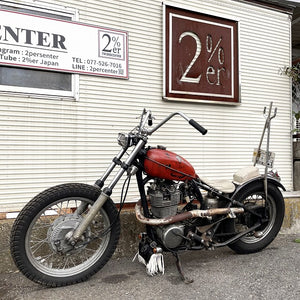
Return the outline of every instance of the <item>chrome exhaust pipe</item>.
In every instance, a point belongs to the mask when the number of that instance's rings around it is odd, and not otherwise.
[[[218,215],[231,214],[229,215],[234,216],[234,214],[243,213],[245,209],[241,208],[215,208],[206,210],[202,210],[198,209],[189,211],[179,214],[173,216],[169,216],[162,218],[159,219],[155,218],[147,218],[143,215],[141,205],[141,201],[139,200],[136,204],[135,209],[136,217],[138,221],[144,224],[150,225],[153,226],[158,226],[171,224],[189,219],[201,217],[202,218]]]

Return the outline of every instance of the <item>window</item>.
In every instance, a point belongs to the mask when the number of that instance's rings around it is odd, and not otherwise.
[[[60,72],[43,70],[0,65],[0,92],[7,92],[39,95],[43,97],[54,96],[52,97],[76,98],[78,85],[78,75]],[[20,12],[59,19],[70,20],[75,20],[77,15],[75,10],[69,11],[63,8],[63,10],[56,6],[41,4],[39,6],[38,2],[28,2],[24,4],[15,3],[11,1],[1,1],[0,5],[0,9],[8,11]]]

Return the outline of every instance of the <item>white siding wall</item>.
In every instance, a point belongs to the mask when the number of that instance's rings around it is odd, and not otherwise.
[[[279,68],[290,64],[290,20],[288,14],[235,1],[225,0],[206,1],[202,0],[173,1],[168,3],[177,6],[183,5],[192,10],[239,20],[240,43],[241,106],[226,106],[190,103],[162,102],[163,68],[163,12],[161,0],[132,0],[120,1],[108,0],[104,1],[92,0],[80,1],[55,0],[50,3],[78,9],[80,22],[129,31],[129,80],[124,80],[80,75],[80,94],[78,102],[42,99],[9,95],[0,95],[0,173],[0,212],[18,210],[38,192],[53,185],[61,183],[75,181],[93,184],[101,175],[115,153],[119,151],[116,139],[118,131],[128,131],[136,125],[136,117],[144,107],[152,109],[157,122],[171,112],[181,110],[196,120],[208,129],[208,135],[202,136],[179,117],[174,119],[156,135],[151,137],[150,145],[162,144],[188,159],[194,166],[198,174],[211,178],[231,178],[234,171],[243,166],[251,164],[252,150],[258,144],[264,123],[262,112],[264,106],[268,106],[271,100],[278,108],[278,116],[272,121],[271,150],[276,152],[275,165],[283,179],[283,183],[288,189],[292,189],[292,178],[290,126],[290,84],[288,78],[279,74]],[[117,202],[119,198],[120,185],[111,197]],[[138,196],[135,188],[127,199]]]

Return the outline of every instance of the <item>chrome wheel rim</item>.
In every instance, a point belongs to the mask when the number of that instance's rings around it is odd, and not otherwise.
[[[272,229],[275,223],[276,215],[276,204],[274,199],[269,195],[267,200],[266,201],[264,193],[256,193],[252,195],[251,195],[244,200],[244,204],[250,203],[254,203],[260,205],[261,207],[265,209],[265,213],[267,218],[268,218],[268,221],[260,227],[254,232],[248,234],[242,237],[240,240],[244,242],[249,244],[258,242],[266,237]]]
[[[65,226],[62,222],[68,218],[72,225],[78,223],[83,215],[87,213],[88,208],[94,203],[91,200],[79,197],[61,199],[44,208],[33,220],[30,225],[25,238],[25,251],[30,262],[37,270],[46,275],[58,277],[66,277],[75,275],[84,272],[94,265],[101,257],[107,248],[110,238],[110,230],[100,238],[99,236],[110,226],[109,218],[103,207],[98,213],[86,231],[86,240],[79,243],[79,247],[70,251],[63,253],[57,251],[53,245],[56,242],[50,239],[54,236],[59,236],[59,234],[55,235],[51,234],[54,229],[62,231]],[[84,203],[87,204],[87,208],[78,218],[74,217],[79,206]],[[62,223],[60,228],[58,223]],[[90,242],[87,241],[90,237]]]

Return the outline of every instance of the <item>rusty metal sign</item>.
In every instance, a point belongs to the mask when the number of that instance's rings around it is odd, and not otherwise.
[[[236,21],[185,10],[168,6],[165,6],[165,26],[164,65],[165,71],[164,98],[168,100],[176,100],[203,101],[227,103],[239,103],[238,32],[238,22]]]

